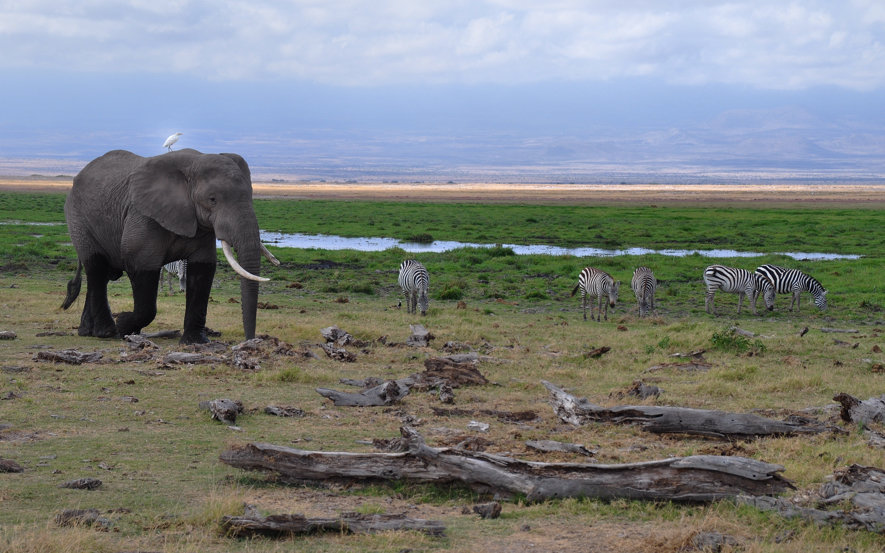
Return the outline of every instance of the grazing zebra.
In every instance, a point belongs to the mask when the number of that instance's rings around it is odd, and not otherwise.
[[[415,260],[406,260],[401,263],[398,278],[398,282],[402,290],[406,297],[408,313],[416,313],[419,308],[422,316],[426,315],[428,304],[428,298],[429,274],[424,265]]]
[[[738,314],[740,313],[744,296],[748,297],[752,307],[753,315],[757,314],[756,305],[759,294],[763,294],[765,305],[768,310],[773,310],[774,291],[771,281],[766,277],[743,269],[716,265],[711,265],[705,269],[703,277],[706,286],[705,307],[707,312],[715,315],[714,296],[717,289],[723,292],[735,293],[739,295]]]
[[[607,320],[607,313],[609,305],[614,308],[617,300],[620,282],[615,280],[607,273],[601,270],[591,267],[586,267],[581,272],[579,276],[578,283],[572,291],[571,295],[574,296],[580,287],[582,295],[583,319],[587,319],[586,313],[587,309],[587,296],[594,296],[598,298],[597,321],[600,321],[600,315],[602,312],[604,300],[604,296],[608,296],[608,301],[605,305],[605,320]],[[591,306],[591,321],[592,319],[592,304]]]
[[[180,291],[185,291],[186,287],[186,278],[187,260],[178,260],[164,265],[161,271],[161,275],[165,272],[168,281],[170,293],[174,293],[172,281],[173,274],[177,275],[179,280],[179,287]],[[161,276],[160,283],[160,287],[162,288],[163,280]]]
[[[643,266],[635,269],[631,282],[631,287],[636,297],[639,307],[639,313],[640,317],[646,316],[649,312],[654,310],[654,296],[656,288],[656,280],[651,269]]]
[[[796,269],[789,269],[774,265],[768,264],[756,268],[756,274],[764,275],[772,282],[776,293],[793,293],[790,308],[791,312],[795,303],[797,313],[800,309],[800,293],[806,290],[812,294],[815,305],[822,311],[827,309],[827,291],[816,279]]]

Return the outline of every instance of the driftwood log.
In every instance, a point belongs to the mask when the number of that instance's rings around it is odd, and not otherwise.
[[[551,440],[530,440],[526,442],[526,446],[537,451],[548,452],[573,453],[588,456],[593,456],[597,452],[594,450],[589,450],[581,444],[562,442]]]
[[[403,427],[401,431],[408,450],[400,453],[363,453],[307,451],[260,443],[252,443],[225,450],[220,457],[222,462],[237,468],[276,472],[283,480],[292,482],[341,481],[349,482],[404,481],[423,483],[459,483],[500,498],[524,497],[533,502],[566,497],[618,498],[704,502],[742,495],[775,495],[793,486],[779,474],[784,467],[748,458],[703,455],[618,465],[528,462],[497,455],[446,448],[439,449],[428,447],[414,429]]]
[[[738,502],[751,505],[761,510],[774,511],[785,517],[799,517],[821,524],[841,524],[851,528],[863,529],[875,532],[885,533],[885,471],[877,468],[858,465],[853,465],[835,471],[833,481],[823,484],[815,495],[813,505],[804,506],[781,498],[765,497],[748,497],[740,496],[736,498]],[[847,503],[851,509],[838,509],[830,510],[825,507],[837,505],[843,506]]]
[[[870,398],[866,400],[862,400],[845,393],[838,393],[833,399],[841,404],[842,407],[840,413],[842,421],[867,424],[875,422],[880,423],[885,423],[885,394],[879,397]]]
[[[388,515],[384,514],[366,515],[352,512],[342,513],[338,518],[308,518],[300,514],[281,514],[262,517],[253,506],[248,506],[243,516],[223,516],[221,525],[230,536],[257,535],[285,535],[327,532],[375,533],[396,530],[410,530],[419,531],[432,536],[444,536],[445,525],[438,521],[410,518],[403,515]]]
[[[633,405],[606,408],[592,404],[585,399],[576,397],[548,382],[542,381],[551,394],[555,413],[564,422],[577,426],[592,422],[608,422],[626,424],[641,423],[643,429],[655,433],[677,433],[722,438],[746,438],[762,436],[806,434],[841,430],[806,420],[780,421],[748,413],[731,413],[722,411],[663,406]]]
[[[104,355],[100,352],[85,353],[72,349],[57,351],[42,351],[37,353],[34,358],[35,361],[44,361],[77,365],[84,363],[92,363],[100,360]]]
[[[388,380],[377,386],[358,393],[343,392],[335,390],[323,388],[316,388],[316,392],[325,397],[332,400],[336,406],[385,406],[393,404],[399,401],[409,393],[409,387],[395,380]]]

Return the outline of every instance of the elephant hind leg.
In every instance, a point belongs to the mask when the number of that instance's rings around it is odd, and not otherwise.
[[[84,262],[87,279],[87,292],[78,332],[79,336],[92,336],[104,338],[117,336],[117,329],[113,319],[107,297],[107,285],[112,275],[112,271],[106,258],[95,254]]]
[[[117,329],[120,336],[139,333],[141,329],[151,323],[156,315],[156,306],[158,285],[160,270],[150,270],[133,272],[129,276],[132,288],[134,305],[133,311],[120,313],[117,318]]]

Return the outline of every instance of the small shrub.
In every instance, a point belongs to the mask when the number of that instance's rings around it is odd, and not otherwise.
[[[760,340],[756,339],[751,342],[749,338],[737,334],[733,328],[730,328],[715,332],[712,336],[711,341],[714,349],[741,354],[742,353],[750,353],[759,355],[764,354],[766,347]]]
[[[407,237],[406,240],[407,242],[427,244],[434,242],[433,236],[428,233],[420,233]]]
[[[459,300],[463,299],[464,294],[461,288],[456,286],[446,286],[437,296],[438,299],[443,300]]]

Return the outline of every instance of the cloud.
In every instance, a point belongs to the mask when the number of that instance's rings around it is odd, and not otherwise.
[[[773,3],[765,0],[710,1],[684,0],[678,2],[553,0],[547,3],[524,0],[456,0],[452,2],[415,2],[411,0],[379,0],[369,3],[352,0],[294,0],[287,2],[264,0],[89,0],[61,4],[48,0],[0,3],[0,69],[7,72],[18,69],[98,71],[149,74],[176,74],[218,81],[253,80],[296,80],[346,86],[439,83],[526,83],[548,81],[598,81],[643,75],[673,84],[732,84],[764,89],[801,89],[818,86],[834,86],[859,90],[880,89],[885,83],[884,7],[879,0],[835,2],[812,0]]]

